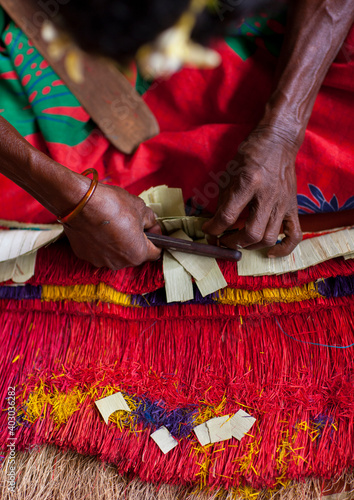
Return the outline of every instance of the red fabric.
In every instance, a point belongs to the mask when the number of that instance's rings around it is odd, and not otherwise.
[[[203,70],[185,69],[165,81],[155,82],[144,98],[160,124],[161,132],[158,136],[142,144],[133,156],[125,156],[112,147],[104,137],[94,132],[87,140],[75,147],[51,143],[43,144],[38,136],[27,138],[30,142],[48,153],[55,160],[77,171],[90,167],[96,167],[101,178],[125,188],[133,194],[137,194],[153,185],[164,184],[182,187],[186,200],[193,195],[197,203],[208,204],[208,209],[213,210],[216,206],[217,192],[214,172],[221,173],[236,153],[238,147],[258,121],[271,91],[271,82],[277,60],[260,45],[253,56],[244,61],[222,41],[218,46],[224,60],[220,67],[214,70]],[[321,190],[325,199],[330,200],[335,193],[340,208],[354,193],[354,148],[353,141],[354,119],[354,29],[352,29],[342,49],[328,74],[317,98],[304,143],[297,157],[298,192],[311,198],[308,185],[312,184]],[[3,201],[0,213],[0,217],[26,221],[49,222],[55,219],[27,194],[8,180],[1,177],[0,197]]]

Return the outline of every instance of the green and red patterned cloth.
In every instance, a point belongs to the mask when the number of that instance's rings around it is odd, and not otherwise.
[[[44,60],[27,37],[0,11],[0,114],[7,120],[30,142],[58,162],[78,172],[90,167],[97,168],[101,180],[116,184],[135,194],[153,185],[165,184],[182,187],[186,199],[193,197],[195,204],[207,206],[210,211],[216,206],[217,194],[215,179],[235,155],[239,145],[256,125],[271,91],[271,84],[282,39],[283,23],[264,14],[246,21],[242,27],[235,29],[225,41],[219,42],[217,47],[222,55],[223,63],[215,70],[184,69],[167,80],[157,80],[145,93],[144,98],[160,124],[161,132],[158,136],[142,144],[133,156],[125,155],[116,150],[101,133],[77,100]],[[328,74],[317,98],[304,143],[297,158],[299,213],[327,212],[354,208],[354,29],[352,29]],[[51,222],[55,218],[27,194],[1,175],[0,190],[1,202],[0,217],[24,221]],[[148,87],[139,79],[137,85],[139,92]]]

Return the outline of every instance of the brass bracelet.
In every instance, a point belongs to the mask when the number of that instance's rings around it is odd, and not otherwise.
[[[67,215],[63,217],[60,217],[57,219],[59,223],[64,224],[69,222],[81,212],[91,198],[95,191],[97,187],[98,183],[98,173],[96,169],[91,168],[84,171],[81,175],[86,176],[93,174],[93,178],[89,189],[86,194],[75,208]]]

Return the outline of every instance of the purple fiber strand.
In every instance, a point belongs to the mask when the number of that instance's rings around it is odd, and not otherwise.
[[[352,295],[354,294],[354,276],[336,276],[338,277],[333,277],[322,280],[317,283],[319,293],[327,298],[335,298]]]
[[[161,288],[153,292],[142,295],[132,295],[132,304],[136,306],[145,307],[155,306],[166,305],[167,303],[165,288]],[[194,284],[194,299],[189,301],[184,302],[184,304],[201,304],[206,305],[215,303],[214,299],[216,296],[216,294],[211,294],[204,297],[203,298],[198,288]],[[168,305],[173,304],[172,302]]]
[[[13,299],[17,300],[30,299],[41,299],[42,287],[38,286],[24,285],[26,286],[0,286],[0,299]]]

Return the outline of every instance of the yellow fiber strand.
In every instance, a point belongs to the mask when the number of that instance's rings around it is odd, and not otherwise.
[[[97,301],[106,302],[123,306],[130,307],[132,306],[131,294],[129,295],[119,292],[113,288],[106,285],[103,283],[96,285],[53,286],[49,285],[42,285],[42,299],[46,301],[52,301],[71,300],[77,302],[93,302]]]
[[[81,397],[80,391],[76,388],[75,390],[69,393],[70,394],[60,393],[57,391],[53,394],[48,394],[48,402],[52,405],[52,409],[50,413],[55,423],[59,426],[67,421],[79,408]]]
[[[283,302],[288,303],[312,299],[321,297],[317,290],[317,286],[313,281],[301,287],[283,288],[267,288],[260,290],[253,291],[241,289],[226,288],[219,291],[219,296],[215,300],[219,303],[231,305],[244,305],[246,306],[254,304],[268,304],[276,302]]]
[[[116,304],[124,306],[132,306],[131,295],[124,294],[119,292],[113,288],[108,286],[103,283],[100,283],[97,290],[98,300],[109,303]]]
[[[251,468],[257,476],[259,473],[255,468],[253,464],[255,457],[259,454],[260,450],[260,444],[262,440],[261,436],[258,441],[256,440],[246,444],[245,452],[243,456],[235,459],[233,463],[237,464],[236,467],[239,471],[243,471],[248,472]]]
[[[117,426],[121,431],[124,429],[130,429],[134,431],[135,424],[134,419],[131,415],[125,411],[120,410],[115,412],[109,417],[109,421],[117,425]]]
[[[197,463],[200,467],[200,469],[196,476],[199,477],[199,486],[201,490],[206,487],[210,469],[212,464],[212,460],[210,455],[203,451],[204,455],[204,459],[201,463]]]
[[[234,500],[238,500],[242,497],[242,500],[255,500],[259,496],[261,492],[252,488],[252,487],[245,485],[232,490],[232,497]],[[264,496],[264,491],[263,494]]]
[[[25,405],[26,411],[25,415],[25,419],[30,422],[33,423],[40,418],[46,416],[46,410],[49,400],[48,395],[45,391],[45,384],[41,383],[40,387],[36,387],[34,391],[29,396],[27,401]]]
[[[122,390],[117,386],[99,386],[103,381],[98,382],[91,386],[86,386],[82,389],[76,386],[65,394],[54,387],[52,382],[62,375],[53,375],[47,386],[43,380],[34,388],[23,405],[22,415],[24,419],[32,423],[49,415],[57,426],[64,424],[75,412],[79,411],[82,404],[86,402],[95,412],[94,401],[111,395]],[[305,420],[289,427],[289,422],[281,420],[283,427],[275,438],[274,452],[271,459],[277,470],[277,477],[273,488],[284,487],[288,484],[287,474],[290,464],[306,462],[305,447],[301,445],[304,441],[302,433],[306,433],[307,437],[314,440],[320,434],[324,423],[309,423]],[[209,481],[209,476],[217,474],[214,469],[221,454],[225,452],[225,442],[217,446],[212,444],[201,446],[192,432],[193,439],[190,453],[195,457],[195,461],[199,467],[196,477],[201,489],[206,487]],[[260,477],[265,473],[261,469],[257,459],[262,450],[262,437],[258,421],[252,434],[248,434],[243,449],[243,454],[233,460],[234,470],[245,475],[251,472]],[[198,425],[214,417],[224,414],[227,400],[225,394],[218,405],[214,406],[206,401],[207,391],[204,400],[200,402],[201,406],[193,425]],[[136,427],[136,416],[124,411],[117,411],[110,416],[109,420],[121,430],[125,429],[136,434],[144,431],[138,431]],[[124,398],[132,411],[136,411],[140,405],[146,405],[134,397],[124,394]],[[250,489],[246,490],[242,488],[242,498],[249,499],[256,498],[258,491]],[[330,427],[337,429],[338,422],[331,422]],[[227,447],[235,447],[235,443],[230,443]],[[236,489],[237,493],[240,494],[241,489]]]
[[[196,417],[194,422],[195,426],[203,423],[215,417],[222,415],[227,401],[225,395],[221,402],[217,406],[213,406],[209,404],[204,400],[199,402],[203,405],[199,409],[199,413]]]
[[[97,399],[106,397],[120,391],[118,387],[107,386],[101,389],[99,397],[97,385],[90,387],[85,390],[80,390],[77,386],[67,393],[61,392],[56,389],[52,392],[47,391],[43,381],[40,386],[35,388],[28,397],[27,401],[25,402],[24,419],[32,423],[46,416],[48,410],[51,417],[57,426],[64,424],[80,407],[88,397],[93,402]],[[135,432],[134,418],[129,413],[122,411],[118,411],[110,416],[110,420],[117,425],[119,429],[129,428]],[[124,395],[124,398],[132,411],[137,410],[139,403],[131,396]],[[53,380],[59,377],[53,375]]]
[[[291,462],[295,462],[298,464],[300,460],[307,463],[307,461],[299,452],[305,448],[303,447],[295,447],[294,445],[301,431],[311,435],[313,431],[313,428],[309,426],[307,422],[304,421],[296,425],[294,434],[290,435],[289,429],[283,429],[280,433],[278,440],[278,443],[276,451],[277,454],[276,459],[277,469],[280,475],[276,478],[278,486],[279,485],[286,487],[288,481],[286,478],[287,471]]]
[[[254,410],[254,408],[250,406],[240,403],[239,401],[235,400],[236,404],[243,407],[244,408],[251,410]],[[251,368],[252,367],[249,367],[249,372]]]

